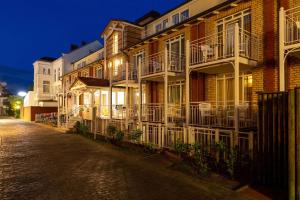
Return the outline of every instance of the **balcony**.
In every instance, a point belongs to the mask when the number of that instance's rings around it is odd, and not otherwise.
[[[124,66],[122,66],[122,70],[120,70],[115,74],[114,74],[112,78],[112,82],[115,83],[125,81],[127,80],[126,73],[126,67]],[[136,81],[137,79],[137,70],[135,66],[131,65],[130,65],[128,69],[128,80],[131,81]]]
[[[283,11],[282,9],[281,11],[283,14],[283,19],[284,37],[284,44],[285,46],[289,46],[289,48],[293,48],[296,46],[300,46],[300,5],[299,7],[295,7],[291,9]]]
[[[145,122],[158,123],[162,123],[164,120],[164,108],[163,104],[159,103],[152,103],[150,104],[143,104],[142,107],[142,121]]]
[[[229,63],[235,59],[237,49],[239,49],[238,55],[242,64],[251,65],[256,65],[259,58],[259,49],[260,45],[258,37],[251,33],[245,30],[238,28],[232,28],[198,39],[190,42],[190,64],[191,68],[201,68],[206,67],[210,65],[216,65],[224,63]]]
[[[142,77],[145,77],[155,75],[159,75],[165,73],[165,67],[167,67],[167,72],[173,73],[175,76],[175,73],[183,73],[185,68],[185,55],[182,55],[175,52],[167,51],[165,52],[160,52],[153,54],[150,55],[142,60],[141,66],[142,70]]]
[[[193,126],[212,128],[220,128],[231,129],[235,128],[235,112],[238,112],[238,126],[240,129],[255,128],[256,126],[256,106],[251,106],[251,102],[245,102],[236,108],[233,104],[227,103],[227,106],[222,102],[191,102],[190,107],[190,125]]]

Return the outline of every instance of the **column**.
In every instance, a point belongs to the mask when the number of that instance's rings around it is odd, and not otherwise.
[[[126,63],[126,86],[125,97],[126,111],[125,122],[126,130],[130,129],[129,128],[129,123],[128,125],[129,117],[129,110],[130,112],[129,103],[129,93],[128,95],[129,91],[128,84],[129,66],[128,61]]]
[[[186,92],[186,110],[186,126],[189,126],[190,116],[190,71],[189,67],[190,55],[190,42],[188,39],[186,42]]]
[[[234,146],[237,145],[238,134],[239,128],[239,115],[238,111],[239,101],[239,63],[239,54],[240,50],[239,45],[239,27],[238,23],[235,24],[234,39],[234,48],[235,52],[234,65],[234,77],[235,89],[234,87],[235,92],[234,103],[235,107],[234,118],[234,124],[235,130],[233,142]]]
[[[285,12],[283,7],[280,8],[279,17],[279,77],[280,87],[280,91],[285,91],[286,88],[285,83],[285,50],[284,46],[285,34]]]
[[[142,131],[142,82],[141,77],[142,69],[142,65],[141,60],[138,60],[138,81],[139,93],[138,108],[139,113],[138,118],[139,123],[139,127]]]
[[[167,46],[165,46],[164,53],[164,67],[165,71],[164,76],[164,121],[166,129],[167,132],[168,120],[168,65],[169,67],[168,62],[168,53]]]

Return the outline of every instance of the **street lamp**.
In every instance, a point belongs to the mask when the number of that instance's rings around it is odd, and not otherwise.
[[[21,92],[18,92],[18,96],[23,97],[24,97],[28,94],[27,93],[23,91],[19,91]]]

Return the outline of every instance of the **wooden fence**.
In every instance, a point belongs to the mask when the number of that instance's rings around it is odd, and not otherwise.
[[[284,195],[276,198],[282,199],[281,198],[292,200],[300,200],[300,130],[300,88],[297,88],[288,92],[268,93],[259,93],[259,100],[258,125],[258,132],[257,137],[255,140],[254,155],[255,165],[254,170],[256,183],[270,187],[278,194]]]

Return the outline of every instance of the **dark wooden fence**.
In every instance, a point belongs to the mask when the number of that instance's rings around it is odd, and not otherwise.
[[[256,183],[267,186],[283,196],[278,197],[275,199],[281,199],[300,200],[300,144],[300,89],[297,88],[288,92],[268,93],[260,93],[258,105],[259,109],[258,114],[258,131],[256,139],[255,137],[254,156],[254,171]]]

